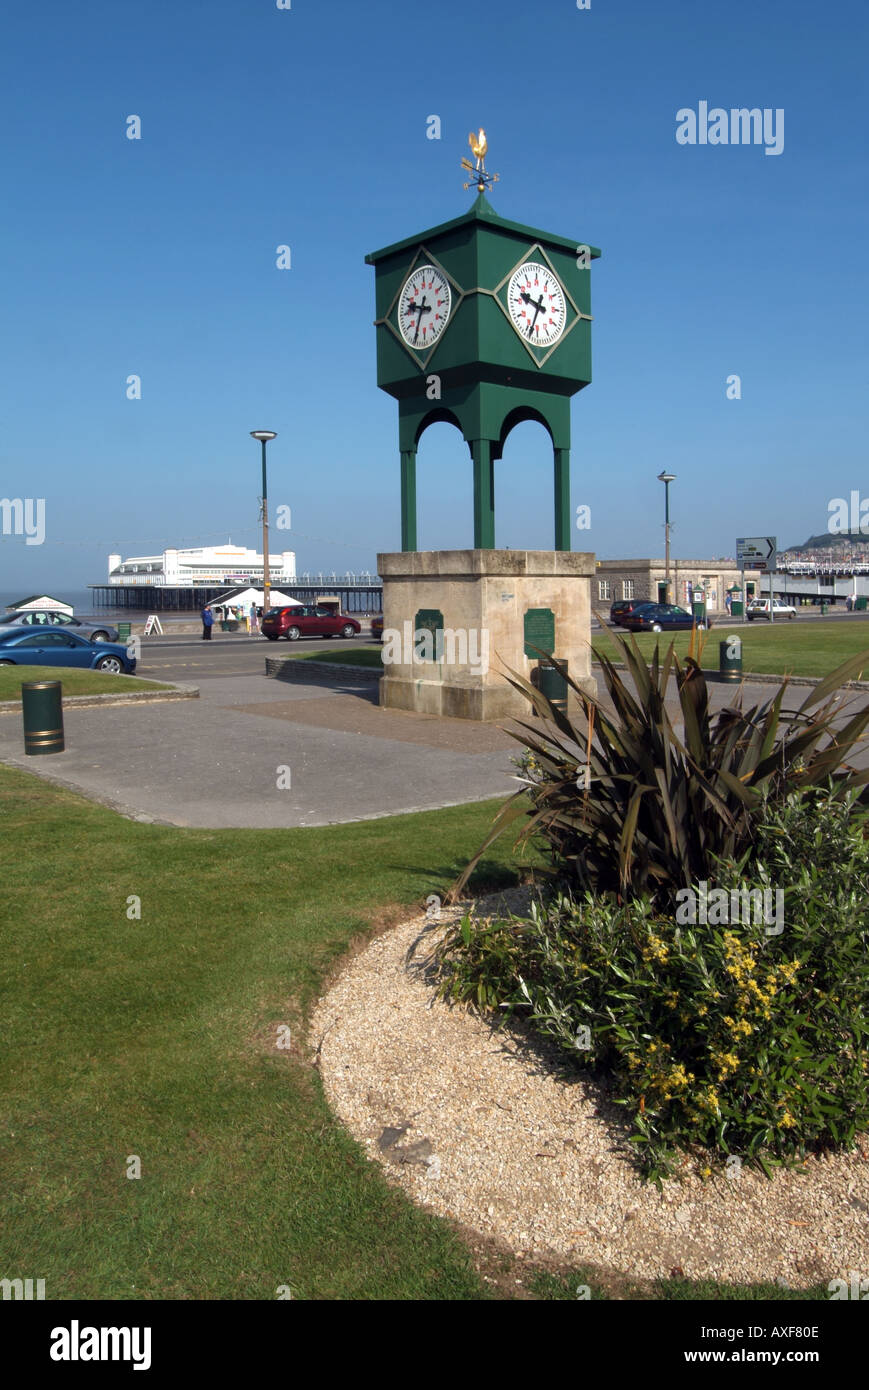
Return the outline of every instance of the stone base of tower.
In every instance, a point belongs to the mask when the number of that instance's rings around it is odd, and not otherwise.
[[[591,552],[474,550],[392,553],[378,554],[378,571],[383,581],[384,637],[383,653],[385,673],[380,682],[380,705],[448,717],[485,721],[528,716],[531,703],[508,683],[506,671],[517,672],[529,681],[540,657],[526,655],[526,645],[544,645],[547,632],[554,634],[553,656],[568,663],[569,674],[586,694],[597,695],[597,684],[591,674],[590,588],[595,566]],[[568,689],[568,713],[575,711],[579,698]]]

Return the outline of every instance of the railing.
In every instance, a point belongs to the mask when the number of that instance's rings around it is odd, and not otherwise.
[[[292,576],[287,576],[270,571],[270,584],[276,588],[282,584],[324,587],[329,586],[344,588],[361,587],[378,587],[381,581],[378,575],[367,572],[339,575],[334,572],[306,572]],[[159,573],[143,574],[111,575],[107,582],[111,585],[141,585],[179,587],[213,587],[217,585],[240,587],[243,582],[255,585],[262,580],[254,576],[248,581],[236,581],[223,578],[171,577]]]

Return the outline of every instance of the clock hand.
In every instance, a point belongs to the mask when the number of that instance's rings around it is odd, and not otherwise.
[[[528,328],[528,335],[530,338],[538,315],[545,307],[542,296],[536,301],[531,298],[529,294],[528,296],[523,295],[529,305],[534,305],[535,312],[531,322]]]
[[[416,330],[414,337],[414,344],[417,341],[422,320],[422,313],[431,312],[431,306],[428,305],[424,294],[424,296],[419,306],[419,316],[417,321]]]

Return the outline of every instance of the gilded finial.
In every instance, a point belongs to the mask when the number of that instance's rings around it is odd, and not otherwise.
[[[485,166],[485,157],[488,151],[488,144],[485,130],[481,127],[476,135],[472,130],[469,136],[469,146],[477,161],[473,165],[467,157],[463,158],[461,162],[462,169],[476,176],[463,185],[465,191],[474,185],[480,193],[485,192],[495,182],[499,180],[499,174],[487,172]]]

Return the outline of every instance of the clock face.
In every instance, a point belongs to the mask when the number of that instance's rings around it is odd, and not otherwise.
[[[449,283],[441,271],[430,265],[423,265],[414,270],[406,282],[401,292],[398,309],[398,323],[402,337],[409,346],[420,351],[427,351],[439,337],[446,326],[451,310],[451,295]]]
[[[557,278],[546,265],[535,262],[526,262],[513,273],[508,285],[508,308],[513,325],[525,341],[535,346],[549,347],[558,341],[564,330],[567,319],[565,295]]]

